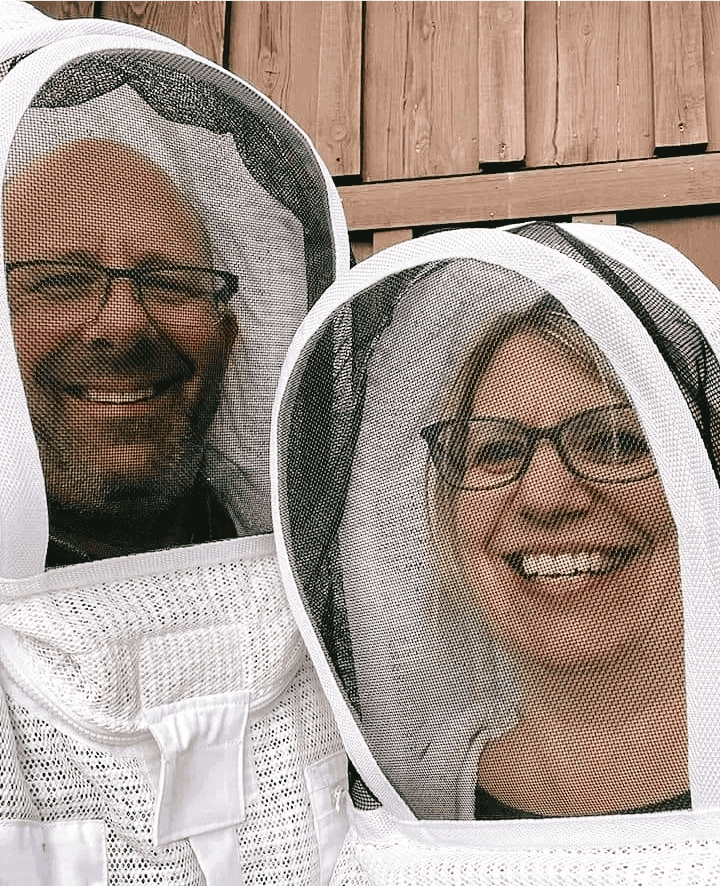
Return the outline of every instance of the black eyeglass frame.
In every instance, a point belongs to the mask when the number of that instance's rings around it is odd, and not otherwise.
[[[444,482],[453,488],[468,491],[488,491],[512,485],[524,476],[534,456],[539,441],[545,439],[552,441],[564,466],[573,476],[588,482],[611,485],[622,485],[648,479],[657,474],[657,467],[651,459],[652,470],[626,479],[605,479],[589,476],[577,469],[565,450],[562,435],[566,428],[589,414],[614,411],[634,411],[630,405],[615,404],[608,406],[600,406],[577,413],[555,426],[548,428],[534,428],[509,419],[482,417],[470,417],[466,419],[452,419],[442,420],[422,428],[419,434],[427,445],[433,463]],[[502,422],[518,431],[527,440],[527,450],[520,464],[510,477],[504,477],[496,483],[483,486],[459,484],[447,478],[442,468],[443,462],[443,449],[438,441],[445,428],[466,425],[487,420]]]
[[[8,282],[11,272],[18,268],[53,266],[75,267],[79,269],[101,271],[106,275],[105,300],[114,280],[127,279],[134,283],[139,302],[145,307],[143,296],[143,276],[162,271],[184,271],[210,274],[224,281],[221,289],[213,295],[216,309],[220,304],[227,304],[237,292],[239,288],[239,277],[230,272],[210,268],[182,265],[153,265],[130,268],[107,267],[99,263],[87,263],[58,259],[31,259],[12,262],[6,262],[5,265]]]

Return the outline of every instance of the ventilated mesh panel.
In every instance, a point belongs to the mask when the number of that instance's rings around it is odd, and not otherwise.
[[[45,474],[55,538],[62,533],[64,551],[50,550],[51,566],[80,558],[76,538],[104,518],[115,524],[104,533],[118,540],[130,527],[158,540],[134,540],[135,549],[160,547],[165,533],[175,545],[269,530],[269,417],[275,381],[287,346],[307,307],[327,287],[335,273],[335,249],[325,180],[314,156],[287,120],[249,89],[201,65],[167,55],[120,52],[86,56],[62,69],[43,86],[18,128],[10,158],[5,189],[5,239],[13,333]],[[124,552],[107,539],[88,559]],[[159,530],[169,520],[176,524],[174,533]]]
[[[288,381],[278,424],[281,520],[291,566],[300,596],[370,752],[389,782],[418,818],[491,820],[647,813],[690,808],[681,573],[677,531],[654,455],[657,421],[637,411],[634,397],[648,403],[649,391],[679,389],[706,446],[706,458],[714,461],[714,355],[697,323],[683,309],[619,261],[572,252],[577,264],[511,234],[494,234],[509,257],[515,242],[529,272],[469,258],[434,260],[382,278],[335,310],[306,343]],[[591,325],[583,330],[556,294],[569,289],[597,302]],[[571,241],[553,227],[530,227],[521,233],[552,244]],[[423,882],[420,860],[395,881],[385,868],[380,882]],[[359,808],[372,808],[372,795],[355,787]],[[351,753],[364,778],[360,742]],[[597,344],[605,341],[613,360]]]

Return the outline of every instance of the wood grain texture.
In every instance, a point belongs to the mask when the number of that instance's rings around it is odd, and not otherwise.
[[[707,151],[720,150],[720,3],[714,2],[703,2],[701,6],[702,20],[706,110],[708,138]]]
[[[529,2],[525,4],[527,166],[566,165],[650,157],[654,148],[652,121],[652,78],[649,13],[647,2],[573,2],[569,3]]]
[[[473,2],[385,2],[366,3],[365,36],[365,63],[363,75],[363,178],[368,181],[468,173],[476,170],[478,165],[478,5]]]
[[[100,2],[96,4],[98,17],[121,21],[140,26],[164,34],[217,63],[222,65],[225,34],[225,0],[210,0],[208,2],[180,2]]]
[[[706,114],[703,54],[702,15],[701,2],[650,2],[652,51],[655,143],[656,149],[703,145],[708,141]]]
[[[531,167],[551,166],[556,163],[555,130],[557,119],[557,85],[558,69],[557,46],[557,3],[529,0],[525,5],[525,90],[526,112],[526,166]]]
[[[525,82],[524,59],[524,0],[491,0],[479,3],[478,38],[479,108],[478,159],[480,164],[522,161],[525,156]]]
[[[619,30],[619,2],[560,2],[558,9],[558,99],[557,126],[555,136],[556,162],[561,165],[599,162],[617,159],[617,42]]]
[[[701,154],[696,156],[641,160],[424,180],[347,186],[339,189],[350,230],[373,230],[437,226],[441,225],[613,212],[632,210],[720,203],[720,154]]]
[[[249,2],[233,3],[230,10],[228,37],[228,68],[249,81],[288,113],[315,142],[321,155],[333,175],[360,175],[360,102],[362,9],[359,0],[351,2]]]
[[[31,5],[47,15],[57,19],[86,18],[91,18],[94,14],[95,2],[60,2],[60,0],[32,0]]]
[[[333,176],[359,176],[361,172],[360,124],[361,118],[362,15],[362,1],[352,0],[352,2],[323,2],[320,37],[320,53],[318,79],[318,96],[314,134],[315,144]]]
[[[654,141],[652,87],[652,63],[649,4],[645,2],[619,2],[619,24],[617,58],[618,105],[617,114],[617,160],[649,158],[653,155]]]

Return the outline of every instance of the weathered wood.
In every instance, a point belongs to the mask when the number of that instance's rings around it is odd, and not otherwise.
[[[374,254],[402,242],[412,239],[413,235],[412,229],[396,229],[375,231],[373,234],[373,241],[372,246]]]
[[[555,135],[556,161],[561,165],[617,160],[617,42],[619,30],[619,2],[561,2],[558,7],[558,66],[557,127]]]
[[[619,2],[619,26],[617,56],[618,109],[617,114],[617,160],[649,158],[653,155],[654,143],[652,89],[652,66],[649,7],[647,2]]]
[[[595,224],[613,225],[617,224],[617,217],[616,213],[597,213],[591,214],[573,215],[571,218],[572,222]]]
[[[556,153],[554,139],[557,116],[557,78],[558,74],[557,43],[557,4],[553,2],[536,2],[532,0],[525,4],[525,90],[526,112],[526,166],[531,167],[541,167],[556,164]]]
[[[289,2],[242,2],[231,4],[229,26],[228,67],[234,72],[246,78],[283,109],[312,137],[315,126],[317,99],[317,81],[320,52],[319,39],[322,11],[320,2],[307,2],[300,4]]]
[[[525,154],[524,1],[520,0],[490,0],[479,3],[478,42],[479,92],[479,120],[478,157],[480,164],[522,161]]]
[[[209,2],[156,2],[121,2],[100,2],[96,4],[98,17],[122,21],[161,33],[185,45],[202,55],[220,64],[223,60],[225,17],[225,0],[209,0]]]
[[[653,71],[655,149],[684,147],[690,145],[705,145],[708,141],[703,60],[702,14],[700,2],[651,2],[650,7]]]
[[[662,218],[631,222],[630,226],[663,240],[676,248],[692,261],[711,280],[720,287],[720,251],[716,246],[720,238],[720,215],[713,214],[683,218]]]
[[[478,163],[478,30],[478,5],[470,2],[386,2],[366,3],[365,56],[363,95],[363,179],[370,181],[466,173],[476,171]]]
[[[694,156],[630,161],[414,181],[381,183],[341,187],[340,192],[350,230],[372,230],[574,215],[643,209],[720,203],[720,154],[702,154]]]
[[[351,2],[245,2],[231,4],[228,34],[228,68],[247,79],[288,113],[312,138],[331,172],[336,175],[360,175],[360,127],[361,5],[358,0]]]
[[[703,51],[705,82],[706,112],[708,136],[707,151],[720,150],[720,3],[714,2],[703,2],[701,6],[703,38]]]
[[[93,17],[95,4],[92,0],[89,2],[60,2],[60,0],[32,0],[31,5],[40,11],[56,19],[87,18]]]
[[[320,53],[318,79],[318,95],[314,133],[316,145],[333,176],[360,176],[361,170],[360,120],[361,116],[362,8],[362,1],[352,0],[352,2],[323,2],[320,37]]]

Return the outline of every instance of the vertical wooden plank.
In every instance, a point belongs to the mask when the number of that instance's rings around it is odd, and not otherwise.
[[[224,59],[226,6],[225,0],[204,0],[204,2],[188,2],[187,32],[184,42],[188,47],[218,64],[222,64]],[[178,5],[172,2],[171,6]]]
[[[716,2],[703,2],[701,6],[702,21],[706,108],[708,137],[707,151],[720,151],[720,4]]]
[[[373,233],[373,241],[372,245],[373,251],[373,255],[396,244],[412,239],[413,235],[412,229],[393,229],[391,230],[381,230]]]
[[[526,111],[526,167],[550,166],[556,164],[555,133],[557,122],[557,79],[558,75],[557,42],[557,23],[558,3],[530,0],[525,5],[525,89]]]
[[[119,0],[119,2],[101,2],[97,4],[99,17],[121,21],[140,26],[163,34],[187,46],[202,55],[220,64],[223,60],[225,17],[225,0],[208,0],[208,2],[167,2],[163,0],[156,2],[130,2]]]
[[[83,2],[83,0],[76,0],[76,2],[60,2],[60,0],[31,0],[31,5],[47,15],[57,19],[88,18],[93,17],[95,4],[92,0],[89,2]]]
[[[651,158],[654,148],[652,69],[649,2],[620,2],[619,7],[619,39],[617,55],[618,111],[617,129],[618,133],[617,160]]]
[[[361,171],[360,138],[362,38],[362,0],[343,0],[343,2],[322,2],[322,10],[316,117],[313,134],[318,149],[333,176],[359,176]]]
[[[558,123],[555,135],[556,161],[561,165],[607,161],[617,159],[617,45],[619,26],[619,2],[560,2],[558,10]]]
[[[478,64],[479,68],[479,128],[478,155],[479,163],[503,163],[523,160],[525,155],[524,20],[524,0],[490,0],[479,4],[478,34],[479,38]]]
[[[655,145],[656,149],[684,147],[691,145],[705,145],[708,140],[706,115],[703,52],[702,15],[700,2],[666,2],[650,2],[653,78]]]
[[[470,2],[385,2],[366,3],[365,60],[363,91],[363,178],[368,181],[458,174],[476,171],[478,162],[478,5]]]
[[[99,6],[100,14],[103,18],[111,18],[149,29],[170,37],[181,43],[186,44],[188,33],[188,15],[190,3],[184,2],[174,3],[162,2],[124,2],[101,2]]]
[[[312,137],[315,124],[317,101],[317,82],[320,52],[319,39],[322,12],[321,3],[312,1],[299,4],[288,2],[238,2],[231,5],[229,27],[228,68],[247,79],[268,97],[281,107]]]
[[[360,263],[373,255],[373,246],[372,235],[368,232],[359,232],[351,235],[351,250],[356,262]]]
[[[720,286],[720,251],[717,247],[720,236],[720,214],[709,214],[708,215],[673,218],[659,218],[631,222],[630,226],[665,241],[676,248],[692,261],[716,286]]]

